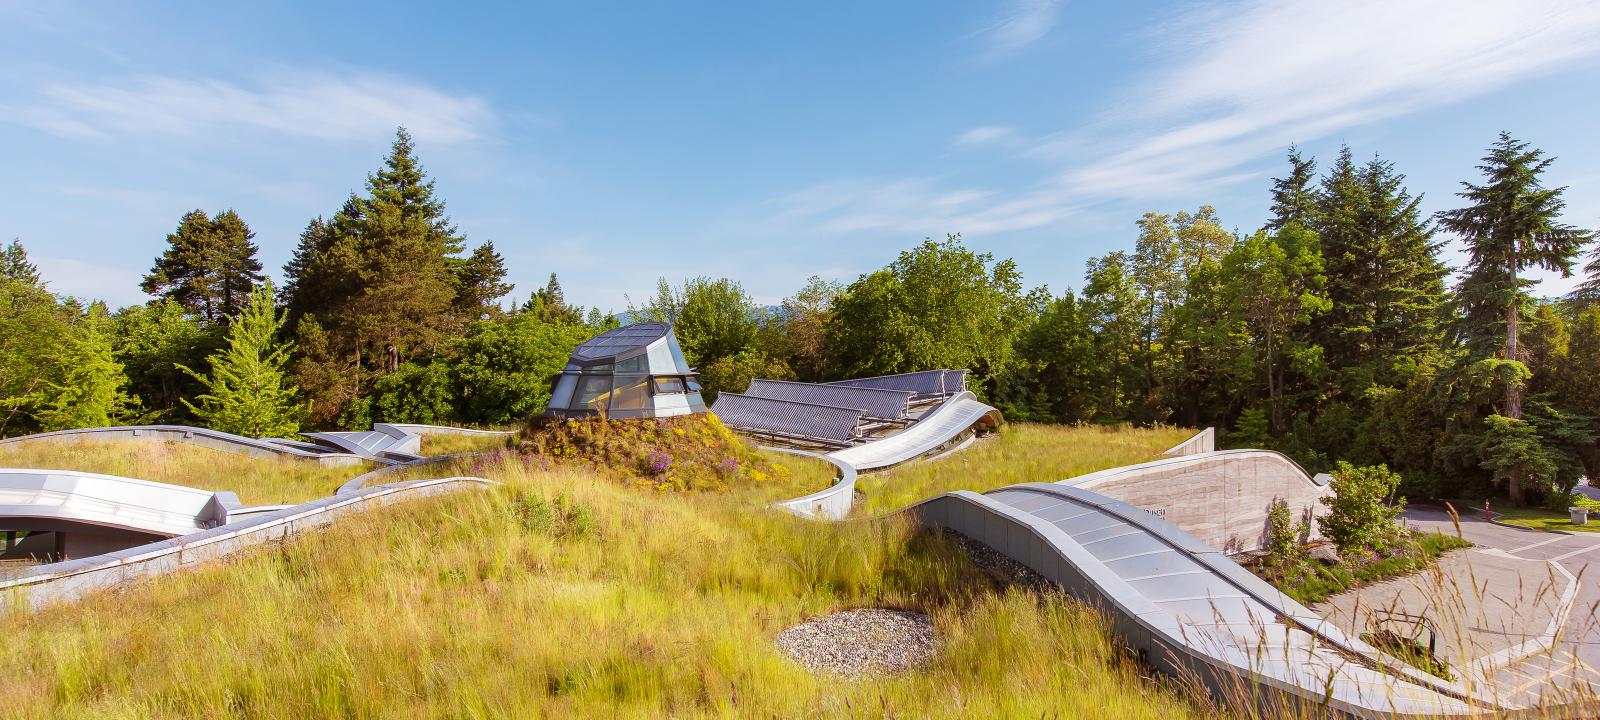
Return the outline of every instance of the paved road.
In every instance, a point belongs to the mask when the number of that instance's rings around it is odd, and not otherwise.
[[[1559,642],[1552,652],[1534,657],[1504,669],[1496,679],[1505,699],[1518,704],[1534,704],[1543,696],[1547,701],[1587,691],[1600,692],[1600,607],[1600,533],[1561,534],[1492,524],[1482,519],[1482,509],[1460,516],[1460,531],[1462,536],[1480,546],[1496,548],[1521,558],[1556,561],[1579,579],[1579,589],[1572,611]],[[1407,521],[1426,529],[1455,534],[1455,525],[1447,514],[1436,509],[1412,508],[1406,512]],[[1581,488],[1585,491],[1600,493],[1596,488]]]

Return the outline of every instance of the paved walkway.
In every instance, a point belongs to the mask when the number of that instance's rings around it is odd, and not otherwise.
[[[1531,529],[1496,525],[1483,520],[1481,508],[1460,517],[1460,534],[1482,548],[1498,549],[1518,558],[1554,561],[1579,580],[1573,608],[1552,649],[1500,670],[1491,678],[1502,700],[1521,706],[1557,702],[1588,694],[1600,694],[1600,616],[1600,582],[1594,578],[1600,574],[1600,533],[1561,534]],[[1407,521],[1424,529],[1456,534],[1456,526],[1447,514],[1436,509],[1418,507],[1406,510]]]
[[[1313,609],[1354,636],[1381,627],[1424,643],[1435,642],[1435,650],[1457,675],[1478,684],[1492,671],[1545,648],[1554,621],[1564,611],[1574,579],[1547,562],[1519,558],[1497,550],[1473,549],[1449,553],[1430,569],[1339,594]]]

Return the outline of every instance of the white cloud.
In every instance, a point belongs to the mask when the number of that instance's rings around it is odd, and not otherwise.
[[[44,256],[35,256],[29,259],[38,267],[42,279],[50,290],[58,294],[72,296],[90,300],[106,300],[113,308],[129,305],[141,304],[150,298],[138,289],[143,277],[140,272],[123,268],[100,265],[75,259]]]
[[[1007,126],[980,126],[969,129],[957,138],[956,145],[986,145],[1014,138],[1016,134],[1015,129]]]
[[[1324,2],[1320,0],[1249,0],[1205,5],[1172,18],[1146,39],[1156,67],[1099,117],[1033,141],[1004,126],[974,127],[955,142],[1051,163],[1052,168],[1026,188],[1004,192],[991,188],[960,187],[952,190],[929,178],[824,183],[781,199],[786,220],[810,216],[825,229],[947,229],[973,232],[1027,229],[1058,223],[1088,205],[1102,201],[1159,198],[1256,177],[1260,162],[1296,142],[1310,142],[1359,125],[1464,100],[1600,55],[1600,3],[1571,0],[1441,0]],[[953,196],[966,199],[957,205],[943,200]],[[1013,28],[1014,37],[1033,35]]]
[[[1057,23],[1064,0],[1013,0],[1009,8],[989,26],[977,33],[992,53],[1007,53],[1019,50],[1030,45],[1048,34]]]
[[[64,137],[101,137],[152,133],[189,137],[206,132],[228,132],[246,128],[325,140],[367,140],[385,137],[397,125],[405,125],[418,139],[441,144],[463,143],[485,137],[496,119],[485,101],[469,95],[452,94],[413,81],[385,75],[357,73],[348,76],[302,71],[278,71],[256,83],[244,84],[214,79],[196,79],[154,75],[135,76],[113,82],[93,83],[57,82],[40,88],[37,97],[9,112],[15,120]]]

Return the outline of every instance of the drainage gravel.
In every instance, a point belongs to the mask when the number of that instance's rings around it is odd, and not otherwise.
[[[912,611],[867,608],[836,613],[816,618],[784,630],[777,638],[777,645],[784,654],[810,670],[852,677],[900,672],[925,664],[933,655],[935,648],[934,628],[926,614]]]

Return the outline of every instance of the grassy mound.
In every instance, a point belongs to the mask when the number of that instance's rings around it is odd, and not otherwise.
[[[710,412],[662,419],[610,419],[536,420],[522,433],[517,448],[523,454],[586,465],[613,476],[625,478],[639,486],[665,491],[679,490],[725,492],[738,485],[788,485],[792,477],[789,466],[775,462],[736,436]]]
[[[501,486],[376,509],[225,562],[32,614],[0,615],[0,660],[11,680],[0,684],[0,716],[20,719],[70,717],[366,718],[681,717],[1104,717],[1176,719],[1202,714],[1187,700],[1141,679],[1141,670],[1113,640],[1100,614],[1063,596],[998,587],[950,540],[894,521],[826,524],[750,508],[737,493],[647,492],[569,466],[546,470],[528,459],[504,454],[482,472]],[[941,640],[935,656],[918,672],[846,683],[815,674],[782,656],[773,640],[783,629],[809,618],[858,607],[894,607],[927,613]]]

